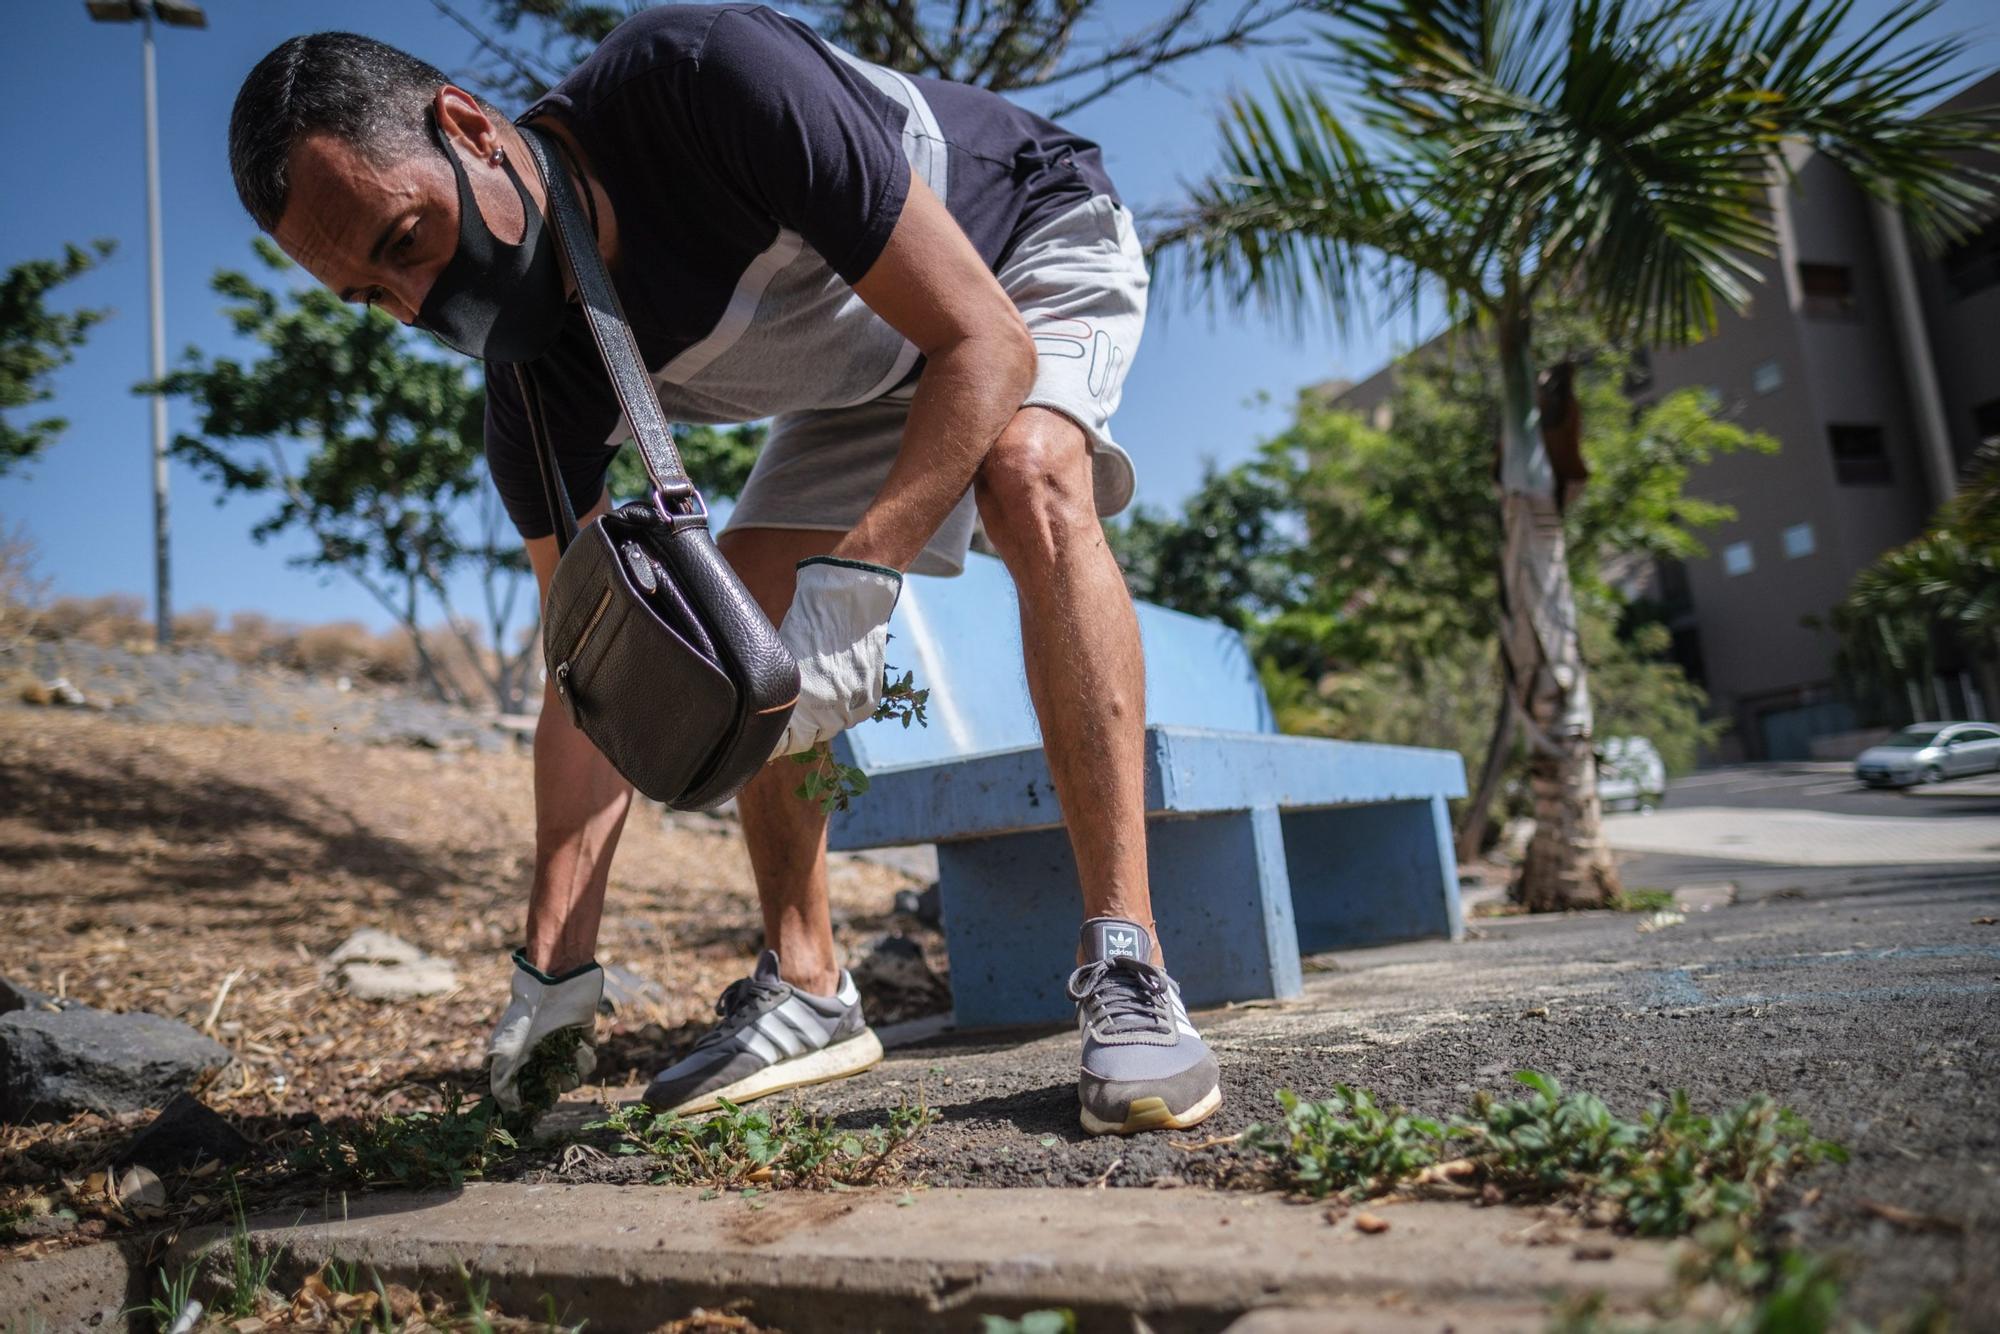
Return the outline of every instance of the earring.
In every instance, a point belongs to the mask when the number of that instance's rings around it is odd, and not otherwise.
[[[499,166],[505,161],[505,153],[504,148],[496,147],[489,156],[489,161],[490,165]]]

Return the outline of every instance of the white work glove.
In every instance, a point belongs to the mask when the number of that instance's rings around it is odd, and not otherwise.
[[[595,1069],[596,1059],[591,1041],[603,987],[603,972],[595,961],[554,979],[530,965],[521,951],[515,951],[512,997],[489,1041],[490,1088],[496,1100],[505,1111],[518,1111],[522,1103],[516,1081],[530,1054],[543,1039],[560,1029],[576,1026],[584,1031],[585,1042],[574,1051],[574,1081],[565,1077],[561,1082],[565,1090],[579,1086]]]
[[[808,750],[874,714],[882,700],[887,623],[899,596],[903,576],[891,568],[828,557],[813,557],[798,564],[795,597],[778,633],[798,664],[801,683],[799,699],[772,758]]]

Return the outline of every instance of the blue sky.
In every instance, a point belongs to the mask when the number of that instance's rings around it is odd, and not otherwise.
[[[97,272],[58,292],[57,305],[113,306],[115,313],[55,381],[54,411],[71,419],[70,432],[40,461],[0,482],[0,519],[26,528],[57,594],[150,593],[152,536],[146,402],[128,391],[146,370],[145,247],[138,27],[92,24],[80,0],[14,0],[0,57],[10,187],[0,195],[0,267],[59,252],[63,242],[111,237],[119,252]],[[289,35],[337,25],[392,41],[453,72],[471,61],[472,40],[424,0],[347,0],[336,8],[306,0],[207,0],[207,31],[162,30],[158,36],[169,362],[191,344],[219,353],[234,341],[206,284],[217,267],[247,265],[253,228],[236,203],[227,173],[224,127],[239,79],[261,55]],[[1177,300],[1155,314],[1129,380],[1115,429],[1140,466],[1140,502],[1172,507],[1198,483],[1203,458],[1234,461],[1279,427],[1298,387],[1337,375],[1365,375],[1412,338],[1410,326],[1354,328],[1344,340],[1202,313]],[[247,534],[267,505],[239,498],[220,508],[203,480],[176,464],[172,473],[176,607],[255,610],[295,621],[386,619],[354,584],[286,565],[298,547],[281,539],[259,546]],[[1176,68],[1171,82],[1140,83],[1067,119],[1070,126],[1100,141],[1126,200],[1141,210],[1174,202],[1181,182],[1213,162],[1215,111],[1231,87],[1259,84],[1283,52],[1216,53]],[[1991,30],[1981,0],[1946,0],[1925,32]],[[1153,0],[1108,0],[1107,23],[1137,22],[1157,11]],[[1961,73],[1992,67],[1997,51],[1988,31]],[[1891,8],[1891,0],[1858,0],[1857,19],[1872,23]],[[178,401],[170,406],[170,431],[190,429],[192,416]]]

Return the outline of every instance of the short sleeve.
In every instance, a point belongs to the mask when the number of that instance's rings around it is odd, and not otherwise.
[[[692,113],[708,156],[719,173],[763,213],[798,234],[849,284],[859,281],[877,260],[901,214],[911,175],[901,142],[906,110],[874,87],[862,72],[835,53],[805,27],[771,9],[722,11],[712,26],[699,56]]]
[[[489,368],[486,377],[484,440],[489,471],[507,513],[523,540],[551,536],[554,528],[525,406],[511,367]],[[559,464],[573,509],[579,516],[597,502],[603,492],[617,447],[605,443],[604,436],[572,431],[570,439],[560,437],[555,442]],[[556,403],[546,403],[552,421],[575,421],[577,413],[560,411]]]

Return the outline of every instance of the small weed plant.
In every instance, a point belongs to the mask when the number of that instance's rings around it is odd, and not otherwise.
[[[340,1127],[315,1122],[289,1157],[290,1168],[321,1180],[413,1188],[457,1185],[514,1156],[542,1116],[555,1106],[564,1092],[577,1086],[573,1055],[589,1036],[580,1026],[555,1030],[540,1041],[516,1078],[522,1106],[513,1111],[504,1110],[489,1096],[468,1105],[461,1091],[446,1090],[441,1109],[399,1113]]]
[[[891,1113],[888,1123],[859,1130],[839,1129],[816,1116],[780,1109],[768,1115],[726,1102],[713,1114],[691,1117],[655,1112],[641,1105],[619,1108],[585,1129],[616,1131],[621,1154],[645,1154],[660,1163],[655,1182],[730,1188],[768,1183],[780,1188],[820,1188],[864,1185],[879,1181],[894,1155],[937,1119],[928,1106],[905,1104]]]
[[[1436,1163],[1446,1129],[1436,1122],[1410,1116],[1401,1107],[1381,1107],[1369,1092],[1341,1084],[1327,1101],[1304,1101],[1288,1090],[1276,1094],[1284,1116],[1278,1122],[1253,1124],[1245,1133],[1245,1145],[1277,1158],[1290,1185],[1317,1198],[1335,1194],[1353,1198],[1380,1192]]]
[[[1623,890],[1612,899],[1611,906],[1614,911],[1634,913],[1649,913],[1675,910],[1677,905],[1672,891],[1667,889],[1642,887]]]
[[[1514,1100],[1476,1094],[1468,1117],[1441,1124],[1381,1105],[1367,1092],[1341,1086],[1329,1100],[1306,1103],[1287,1091],[1278,1094],[1283,1119],[1250,1126],[1243,1142],[1270,1157],[1282,1182],[1307,1194],[1358,1199],[1385,1193],[1449,1159],[1508,1194],[1546,1199],[1563,1198],[1615,1206],[1620,1224],[1647,1236],[1679,1236],[1709,1222],[1747,1223],[1758,1214],[1782,1177],[1821,1162],[1846,1160],[1840,1146],[1813,1138],[1804,1119],[1760,1095],[1713,1117],[1695,1112],[1683,1092],[1634,1121],[1619,1117],[1593,1095],[1566,1092],[1553,1077],[1527,1070],[1515,1077],[1529,1092]]]
[[[393,1114],[350,1125],[312,1124],[288,1158],[291,1169],[325,1181],[412,1188],[459,1185],[514,1155],[519,1141],[502,1123],[502,1114],[490,1098],[467,1107],[462,1092],[447,1090],[442,1108]]]
[[[183,1265],[171,1274],[163,1265],[156,1270],[156,1284],[145,1308],[134,1308],[133,1313],[143,1313],[148,1319],[153,1329],[161,1334],[173,1327],[191,1300],[197,1276],[196,1268],[192,1265]]]

